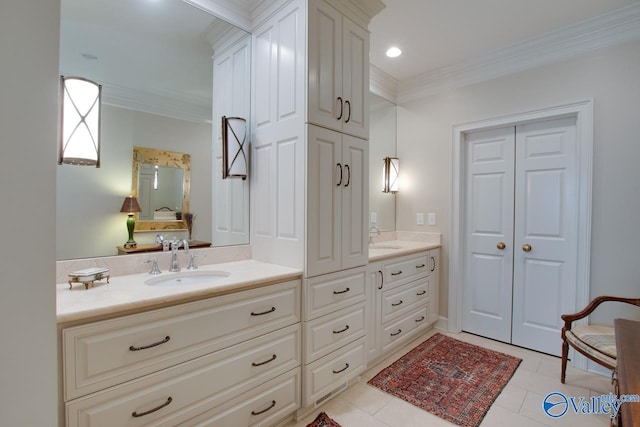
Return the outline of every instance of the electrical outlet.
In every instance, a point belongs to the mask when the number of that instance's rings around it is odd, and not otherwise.
[[[419,225],[424,225],[424,214],[422,213],[417,213],[416,216],[416,224]]]
[[[375,212],[371,212],[370,215],[370,223],[373,224],[377,224],[377,213]]]
[[[430,214],[429,212],[427,217],[428,225],[432,225],[430,226],[436,225],[436,214],[432,212]]]

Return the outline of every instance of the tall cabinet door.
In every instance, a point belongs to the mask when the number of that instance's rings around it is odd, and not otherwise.
[[[470,133],[466,138],[467,144],[466,218],[465,235],[466,245],[464,262],[465,274],[465,283],[463,299],[463,329],[472,333],[510,343],[511,335],[512,282],[513,253],[514,155],[514,127]]]
[[[337,132],[314,126],[308,126],[307,175],[307,203],[306,246],[307,250],[306,259],[306,273],[308,277],[314,276],[340,270],[341,266],[342,202],[342,187],[347,181],[347,173],[342,161],[342,135]]]
[[[577,196],[578,192],[577,173],[577,144],[575,130],[575,118],[564,118],[518,126],[516,132],[515,215],[513,320],[512,343],[559,356],[560,348],[558,340],[563,324],[560,315],[575,312],[577,256]]]
[[[342,265],[343,269],[366,265],[368,261],[368,234],[367,229],[368,199],[369,161],[368,141],[346,135],[342,136],[342,166],[344,170],[342,188]]]
[[[369,135],[368,111],[369,105],[368,99],[369,89],[369,61],[368,57],[369,47],[369,33],[359,26],[348,19],[344,17],[342,35],[343,39],[342,56],[342,67],[343,71],[342,84],[342,90],[344,106],[342,132],[362,138],[368,139]]]

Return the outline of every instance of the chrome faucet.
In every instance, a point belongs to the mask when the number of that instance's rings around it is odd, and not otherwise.
[[[375,225],[373,225],[369,228],[368,232],[369,236],[369,245],[373,245],[373,240],[372,231],[375,231],[378,237],[381,233],[380,228]]]
[[[164,235],[157,234],[155,240],[156,244],[161,244],[163,248],[163,251],[169,251],[171,242],[168,239],[166,235],[162,236]]]
[[[189,246],[187,240],[179,240],[175,239],[171,241],[170,246],[172,254],[171,257],[171,265],[169,271],[172,272],[179,272],[181,269],[179,265],[178,256],[178,251],[181,245],[183,246],[185,254],[189,254]]]

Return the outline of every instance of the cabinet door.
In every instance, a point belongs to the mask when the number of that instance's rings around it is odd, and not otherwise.
[[[381,322],[380,304],[384,277],[381,263],[369,264],[367,271],[366,308],[366,344],[367,364],[374,360],[380,356],[380,335],[379,331]]]
[[[369,180],[368,161],[368,143],[364,140],[344,135],[342,139],[342,163],[343,167],[342,198],[342,233],[341,237],[342,253],[342,269],[366,265],[368,261],[368,235],[367,231],[368,201],[368,184]]]
[[[434,249],[429,252],[430,279],[429,294],[429,324],[436,322],[439,318],[439,275],[440,249]]]
[[[369,33],[345,17],[343,21],[342,38],[342,94],[344,105],[342,121],[342,132],[365,139],[369,138],[369,105],[368,101],[369,87]]]
[[[306,275],[310,277],[341,270],[342,196],[342,189],[347,180],[346,172],[342,160],[342,134],[314,126],[308,126],[307,175],[307,238]]]
[[[322,1],[309,1],[308,72],[308,122],[339,131],[342,131],[342,126],[344,115],[344,97],[342,93],[342,56],[342,15],[336,10]]]

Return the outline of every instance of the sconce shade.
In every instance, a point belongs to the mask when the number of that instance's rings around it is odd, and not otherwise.
[[[247,175],[248,165],[247,155],[245,151],[245,146],[247,130],[246,129],[246,120],[239,117],[230,117],[222,116],[222,167],[223,179],[230,178],[239,178],[246,179]]]
[[[399,159],[397,158],[386,157],[382,160],[384,161],[383,174],[383,193],[394,193],[398,192],[399,182],[398,184],[399,168]]]
[[[58,164],[86,165],[100,167],[100,134],[101,96],[102,86],[89,80],[79,77],[69,77],[61,76],[61,83],[62,89],[60,143]]]
[[[137,246],[137,244],[133,238],[133,234],[135,226],[135,222],[134,213],[140,212],[141,210],[136,198],[132,196],[126,197],[119,212],[128,213],[128,217],[126,222],[128,233],[128,239],[124,246],[126,248],[133,248]]]

